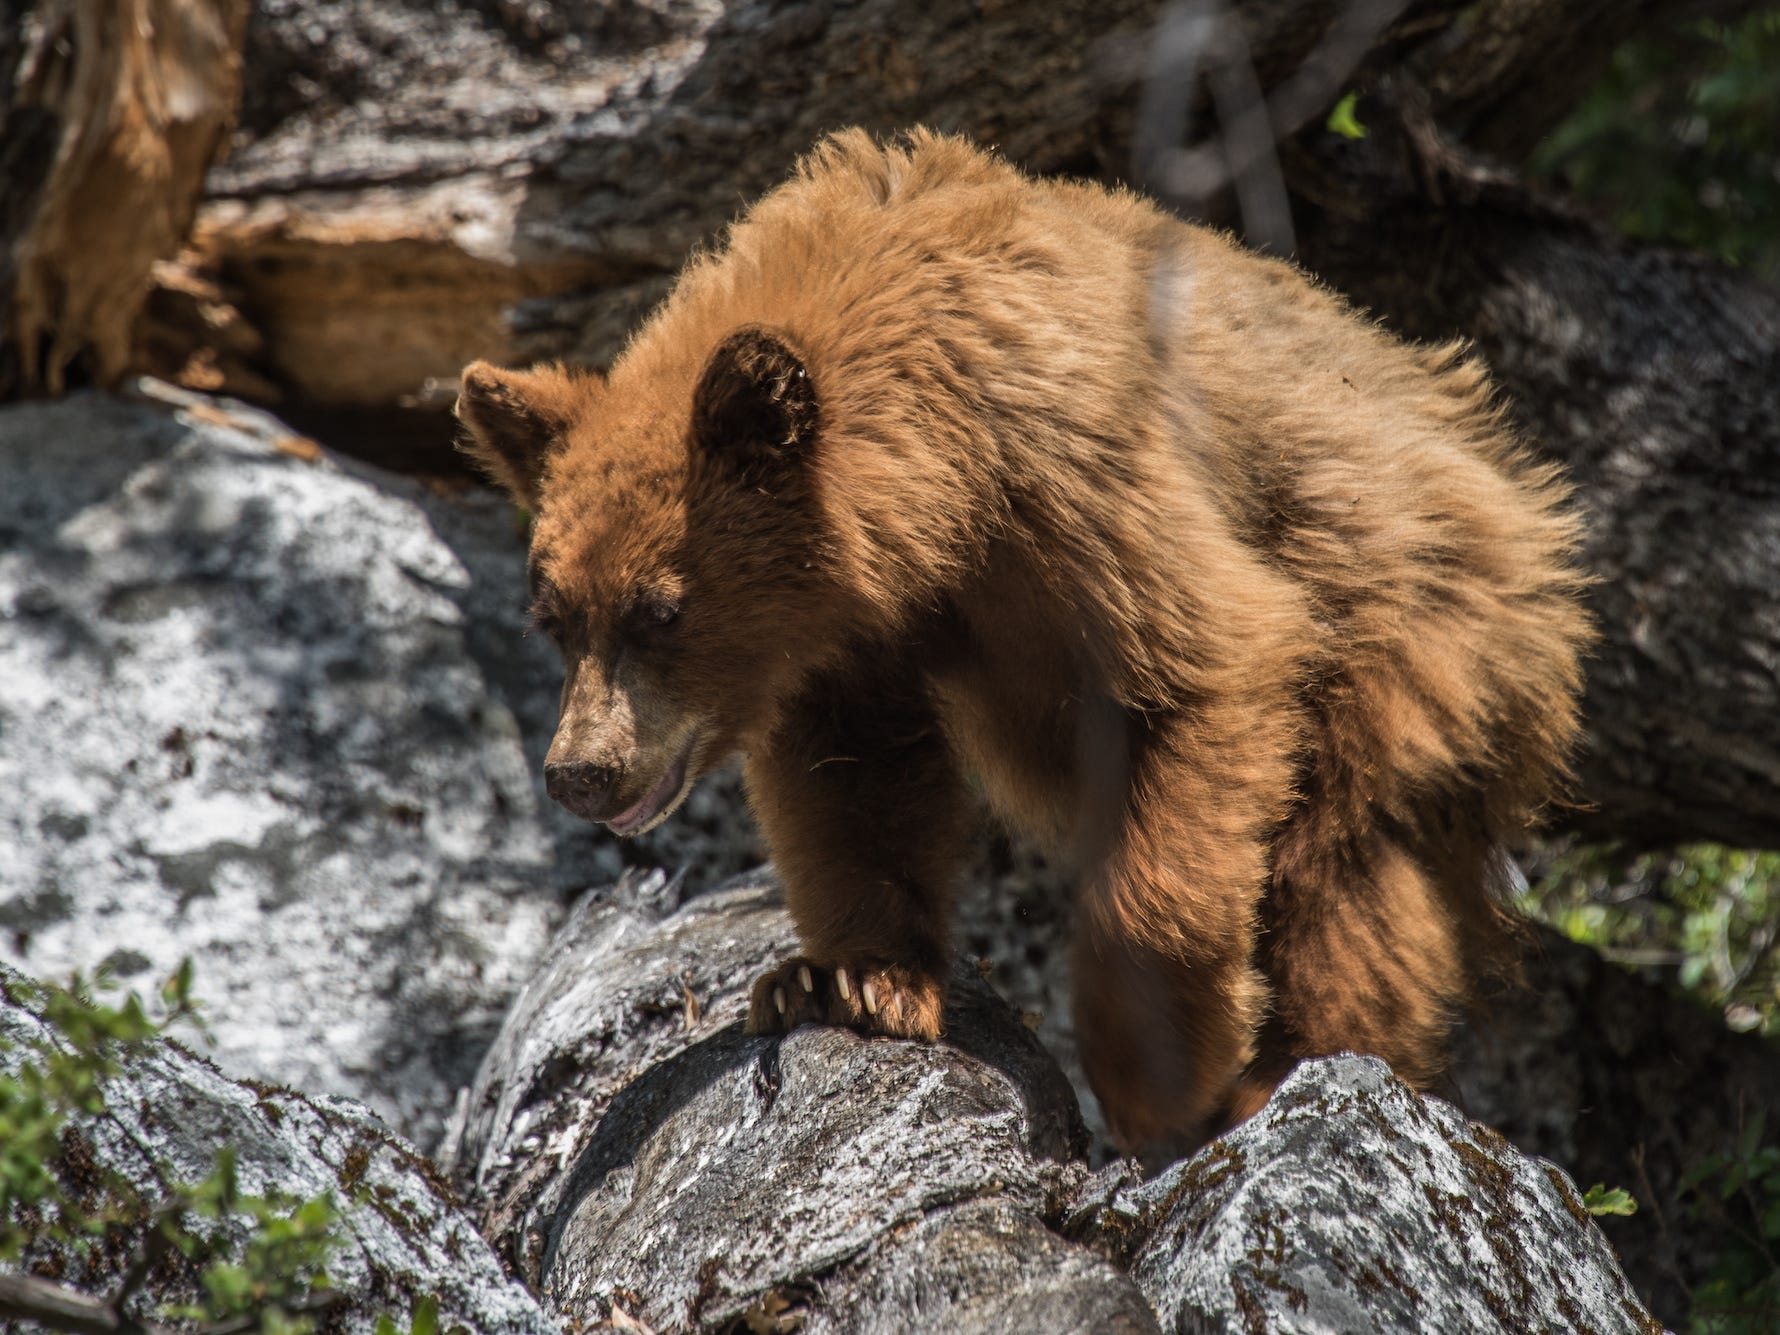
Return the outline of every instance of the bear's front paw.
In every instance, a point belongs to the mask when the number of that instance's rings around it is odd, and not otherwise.
[[[758,1034],[782,1033],[805,1023],[823,1023],[848,1026],[864,1033],[933,1041],[940,1035],[944,998],[943,977],[902,966],[863,961],[824,965],[800,955],[762,976],[753,987],[747,1031]]]

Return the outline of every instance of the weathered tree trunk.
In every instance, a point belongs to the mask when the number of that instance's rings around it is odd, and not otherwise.
[[[70,364],[86,354],[93,379],[110,383],[130,365],[132,326],[150,290],[152,265],[173,255],[189,230],[207,170],[236,106],[247,0],[39,0],[6,4],[0,43],[0,316],[0,398],[18,390],[60,392]]]

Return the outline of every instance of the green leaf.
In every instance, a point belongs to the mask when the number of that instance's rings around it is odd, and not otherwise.
[[[1780,1241],[1780,1200],[1770,1204],[1764,1214],[1762,1222],[1762,1230],[1765,1237],[1770,1241]]]
[[[1764,1138],[1766,1117],[1765,1109],[1757,1109],[1754,1114],[1744,1125],[1739,1145],[1740,1156],[1746,1160],[1753,1159]]]
[[[1721,1154],[1712,1154],[1706,1156],[1684,1172],[1681,1181],[1681,1186],[1684,1190],[1698,1188],[1724,1171],[1727,1163],[1726,1157]]]
[[[1343,96],[1331,110],[1326,120],[1326,128],[1332,132],[1351,140],[1363,139],[1368,134],[1367,129],[1356,117],[1357,92],[1350,91]]]
[[[171,1010],[183,1009],[190,1001],[194,967],[190,955],[183,957],[177,969],[163,984],[161,992],[163,1004]]]
[[[203,1285],[215,1306],[223,1312],[232,1313],[244,1311],[251,1305],[254,1295],[254,1279],[242,1266],[219,1262],[211,1265],[202,1276]]]
[[[1729,1201],[1742,1187],[1747,1179],[1747,1171],[1745,1163],[1739,1159],[1731,1162],[1727,1165],[1720,1186],[1720,1200]]]
[[[436,1295],[429,1294],[419,1299],[415,1307],[412,1319],[410,1335],[436,1335],[438,1324],[438,1300]]]
[[[1610,1215],[1631,1216],[1637,1212],[1637,1203],[1628,1192],[1620,1188],[1606,1189],[1603,1183],[1597,1183],[1586,1192],[1583,1198],[1583,1204],[1590,1214],[1596,1216]]]
[[[401,1335],[393,1319],[387,1313],[383,1313],[378,1316],[375,1326],[374,1335]]]

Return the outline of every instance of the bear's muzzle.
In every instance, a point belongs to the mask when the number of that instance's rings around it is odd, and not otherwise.
[[[576,816],[592,821],[602,820],[611,813],[613,795],[623,770],[617,765],[600,765],[586,760],[560,763],[547,763],[545,767],[546,790],[550,798]]]

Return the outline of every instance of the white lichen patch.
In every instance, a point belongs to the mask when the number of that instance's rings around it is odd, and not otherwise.
[[[1523,1154],[1443,1101],[1414,1094],[1377,1059],[1345,1056],[1300,1064],[1263,1112],[1195,1157],[1115,1199],[1118,1211],[1155,1229],[1134,1260],[1132,1274],[1167,1328],[1201,1331],[1451,1331],[1516,1333],[1533,1330],[1660,1332],[1627,1282],[1612,1251],[1559,1169]]]

